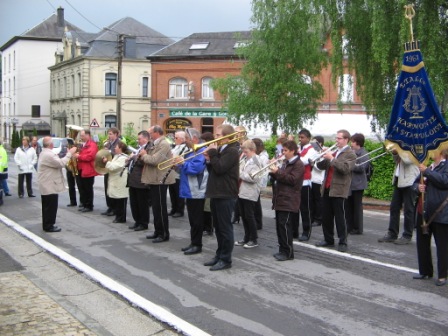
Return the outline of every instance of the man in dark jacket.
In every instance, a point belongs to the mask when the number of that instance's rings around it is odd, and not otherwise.
[[[148,230],[150,214],[150,186],[142,183],[141,180],[144,164],[139,155],[141,150],[145,150],[152,144],[149,142],[150,134],[145,130],[138,133],[138,142],[139,146],[138,151],[129,158],[128,165],[129,172],[128,181],[129,193],[131,212],[135,223],[128,228],[137,231]]]
[[[344,129],[337,132],[336,139],[337,150],[334,152],[328,152],[323,155],[323,160],[317,163],[318,168],[326,171],[324,180],[322,185],[323,189],[322,199],[322,203],[324,211],[322,229],[323,227],[324,240],[316,244],[317,247],[330,247],[334,246],[334,226],[336,225],[337,232],[339,240],[338,250],[341,252],[347,252],[347,228],[345,212],[345,204],[349,194],[352,176],[352,171],[356,161],[356,155],[348,144],[350,137],[350,133]]]
[[[301,192],[305,168],[303,163],[297,154],[298,146],[294,141],[286,141],[282,146],[282,150],[285,160],[281,168],[275,167],[271,168],[270,174],[274,181],[273,188],[273,208],[276,212],[276,228],[279,245],[279,252],[274,255],[275,259],[282,261],[290,260],[294,259],[293,240],[293,227],[294,213],[298,212],[300,208]]]
[[[205,197],[210,198],[211,209],[218,246],[215,256],[209,261],[203,264],[205,266],[211,266],[210,270],[214,271],[226,269],[231,267],[234,242],[234,238],[233,227],[231,219],[234,206],[238,196],[239,162],[239,156],[237,144],[235,142],[229,143],[230,138],[226,138],[219,141],[220,148],[216,143],[210,144],[204,154],[207,164],[209,175]],[[222,125],[217,127],[216,139],[236,132],[234,128],[230,125]]]

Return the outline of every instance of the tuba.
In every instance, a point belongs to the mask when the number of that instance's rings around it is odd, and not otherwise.
[[[77,137],[79,133],[83,128],[79,126],[75,125],[66,125],[66,128],[68,128],[69,139],[68,140],[68,147],[69,149],[76,145],[77,149],[77,153],[79,150],[79,144],[77,140]],[[74,177],[78,175],[77,160],[78,159],[72,158],[71,158],[67,164],[66,167],[69,171],[71,171]]]

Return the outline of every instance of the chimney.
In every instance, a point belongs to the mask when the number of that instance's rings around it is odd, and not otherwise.
[[[57,23],[58,27],[64,27],[65,25],[64,13],[64,9],[61,7],[60,6],[57,10]]]

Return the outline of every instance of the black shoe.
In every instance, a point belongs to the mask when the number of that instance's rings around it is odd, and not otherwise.
[[[126,221],[123,221],[115,219],[114,218],[113,223],[126,223]]]
[[[274,258],[279,261],[283,261],[292,260],[295,258],[293,256],[289,257],[285,254],[280,252],[275,254],[274,253]]]
[[[139,225],[135,227],[134,230],[135,231],[140,231],[147,230],[148,228],[148,226]]]
[[[311,226],[314,227],[321,226],[322,224],[323,223],[319,222],[316,221],[312,223]]]
[[[197,254],[202,252],[202,248],[198,246],[192,246],[191,248],[185,251],[184,252],[185,255],[190,255]]]
[[[315,244],[316,247],[334,247],[334,243],[331,244],[324,240]]]
[[[61,228],[57,226],[52,226],[50,229],[46,230],[43,231],[47,232],[60,232],[61,230]]]
[[[78,210],[78,211],[82,212],[85,208],[82,206],[80,206]]]
[[[85,205],[81,204],[80,203],[79,208],[84,208],[84,206]]]
[[[71,203],[66,205],[68,206],[66,207],[73,207],[77,206],[77,204],[73,204]]]
[[[413,279],[420,280],[425,280],[430,279],[433,277],[429,275],[425,275],[417,274],[418,275],[414,275],[413,278]]]
[[[19,198],[23,198],[24,196],[23,195],[19,195]]]
[[[447,279],[445,278],[438,278],[440,279],[436,280],[435,285],[438,286],[443,286],[447,284]]]
[[[159,237],[156,238],[151,242],[155,243],[159,243],[164,242],[169,240],[169,238],[163,238],[159,236]]]
[[[177,212],[173,214],[172,217],[175,218],[182,217],[185,215],[183,213]]]
[[[220,259],[217,263],[210,268],[210,271],[217,271],[231,268],[232,266],[232,264],[231,263],[227,263],[221,260]]]
[[[349,232],[351,235],[360,235],[363,233],[358,230],[353,230]]]
[[[300,241],[308,241],[310,238],[310,234],[304,233],[297,239]]]
[[[32,197],[37,197],[33,194],[27,196],[31,198]]]
[[[212,236],[213,235],[213,231],[203,231],[203,236]]]
[[[235,224],[238,223],[239,225],[240,219],[238,218],[233,218],[231,222],[231,224]]]
[[[395,242],[397,239],[397,237],[395,237],[389,232],[387,232],[384,237],[378,239],[378,242]]]
[[[13,195],[9,193],[5,193],[5,196],[11,196]]]
[[[204,266],[213,266],[217,264],[219,260],[219,257],[218,259],[215,255],[215,257],[208,261],[204,263]]]
[[[184,252],[188,250],[194,246],[191,244],[185,247],[181,248],[181,251]]]
[[[338,247],[338,251],[341,252],[347,252],[348,247],[347,246],[346,244],[339,244]]]
[[[113,216],[116,214],[112,211],[108,210],[106,211],[101,213],[101,215],[109,216]]]
[[[138,227],[139,225],[136,223],[133,224],[129,226],[128,227],[128,228],[133,230],[134,229]]]
[[[81,210],[80,211],[84,213],[87,212],[91,212],[94,210],[91,208],[84,208]]]
[[[168,213],[168,216],[172,216],[175,212],[176,211],[172,210]]]
[[[150,235],[148,235],[147,234],[146,239],[154,239],[158,237],[159,236],[155,233],[154,233]]]

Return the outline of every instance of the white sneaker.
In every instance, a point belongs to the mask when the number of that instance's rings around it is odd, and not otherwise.
[[[258,243],[253,241],[251,241],[247,242],[247,243],[242,246],[247,249],[251,248],[258,247]]]
[[[237,241],[233,244],[236,246],[244,246],[246,243],[246,241],[242,240],[238,241]]]

